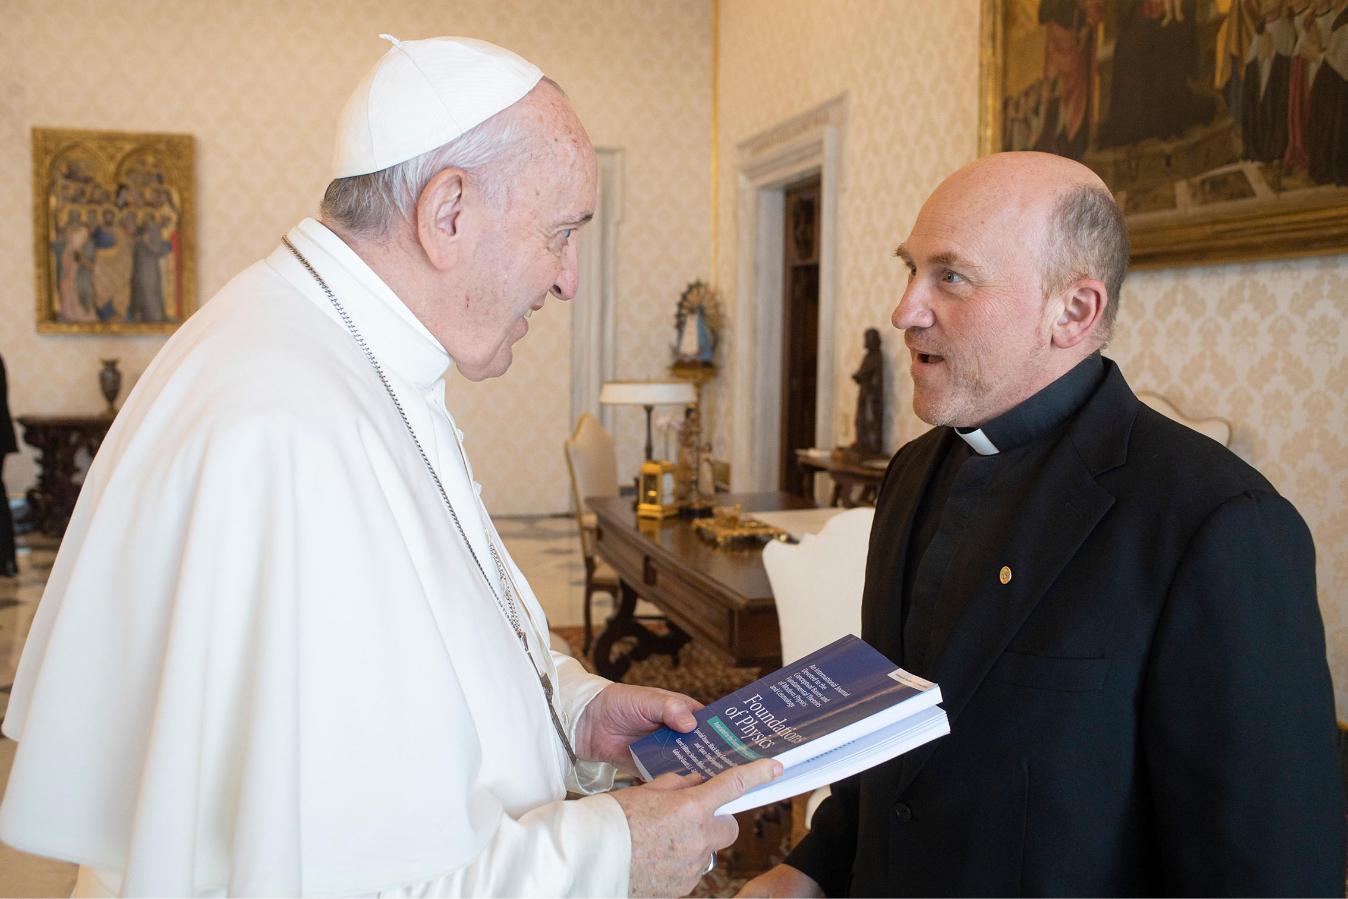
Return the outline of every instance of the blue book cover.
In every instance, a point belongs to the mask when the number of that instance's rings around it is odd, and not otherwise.
[[[697,727],[689,734],[663,728],[633,743],[630,749],[639,771],[648,780],[668,772],[688,773],[696,771],[708,778],[732,766],[767,757],[775,757],[786,767],[815,758],[918,715],[909,730],[931,731],[922,742],[949,730],[939,709],[924,717],[918,714],[940,702],[939,686],[902,670],[873,647],[850,634],[695,712]]]

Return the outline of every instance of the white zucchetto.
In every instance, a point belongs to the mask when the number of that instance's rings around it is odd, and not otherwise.
[[[379,36],[394,44],[360,82],[340,113],[333,157],[333,179],[378,172],[446,144],[524,97],[543,78],[542,70],[511,51],[481,40],[463,37],[444,37],[403,41],[386,34]]]

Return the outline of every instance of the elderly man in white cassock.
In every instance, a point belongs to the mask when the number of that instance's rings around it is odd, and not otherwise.
[[[546,617],[488,517],[442,389],[450,366],[472,381],[504,374],[532,309],[574,296],[578,279],[574,234],[593,214],[597,165],[589,138],[559,88],[518,55],[475,39],[443,38],[393,43],[343,109],[321,221],[302,220],[271,255],[240,273],[173,336],[141,378],[94,460],[24,650],[3,731],[20,742],[0,817],[0,838],[20,849],[80,864],[76,895],[674,895],[692,889],[712,852],[735,839],[734,819],[713,815],[718,806],[781,771],[764,760],[706,782],[673,778],[608,793],[615,767],[628,767],[627,744],[662,724],[689,731],[696,702],[671,692],[609,683],[548,648]]]

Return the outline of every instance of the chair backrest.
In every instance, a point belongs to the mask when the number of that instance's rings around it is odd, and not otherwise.
[[[581,533],[583,551],[587,558],[594,555],[591,515],[584,502],[587,497],[619,495],[615,444],[612,437],[594,415],[587,412],[581,415],[572,436],[564,442],[564,452],[570,477],[573,503]]]
[[[858,507],[841,512],[829,520],[818,534],[805,536],[799,544],[769,543],[764,547],[763,560],[774,595],[781,637],[783,664],[787,664],[844,635],[860,633],[862,595],[869,538],[875,509],[871,507]]]
[[[1161,395],[1140,390],[1137,394],[1138,399],[1154,410],[1218,442],[1225,447],[1229,447],[1232,429],[1230,423],[1221,418],[1191,419],[1178,410],[1174,405]]]

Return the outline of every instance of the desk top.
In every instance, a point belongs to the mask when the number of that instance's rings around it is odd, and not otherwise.
[[[743,547],[718,547],[695,534],[691,519],[674,516],[661,520],[636,518],[630,497],[588,498],[587,503],[595,512],[600,526],[637,536],[648,552],[679,568],[683,577],[701,587],[708,596],[716,596],[738,609],[775,608],[771,589],[762,561],[762,548],[758,545]],[[776,492],[749,494],[719,494],[714,497],[718,505],[741,504],[745,512],[813,508],[813,503],[791,494]]]

